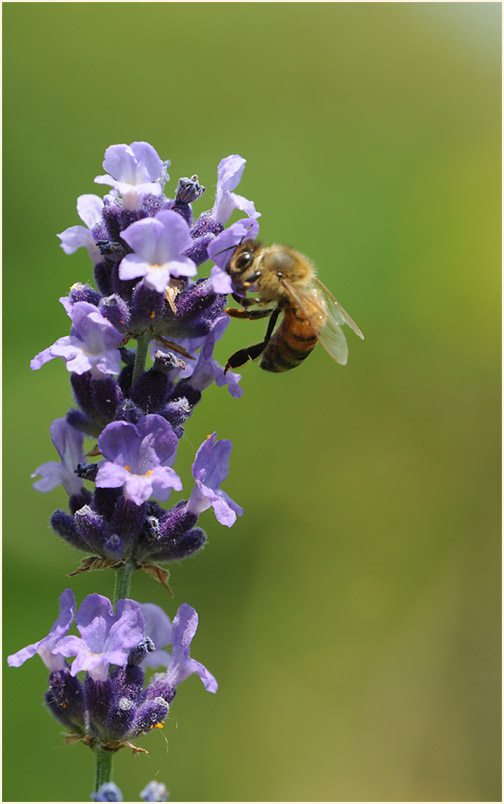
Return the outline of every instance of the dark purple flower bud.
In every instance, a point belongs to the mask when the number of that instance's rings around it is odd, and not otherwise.
[[[83,506],[88,504],[92,501],[92,496],[90,492],[86,489],[82,488],[80,493],[71,495],[68,502],[70,512],[73,514]]]
[[[153,676],[150,683],[145,692],[144,697],[145,701],[154,700],[158,698],[162,698],[169,704],[172,702],[176,694],[176,686],[171,684],[167,679],[166,673],[158,673]]]
[[[191,246],[186,250],[185,255],[191,259],[195,264],[197,266],[201,265],[209,259],[208,248],[211,242],[215,239],[215,235],[211,234],[207,234],[196,238]]]
[[[179,213],[185,219],[189,226],[192,226],[193,220],[192,207],[189,205],[204,193],[205,188],[198,183],[198,178],[195,174],[192,178],[183,178],[179,179],[175,201],[171,203],[170,208]]]
[[[149,637],[145,637],[135,648],[131,649],[128,658],[128,663],[125,668],[121,668],[117,673],[125,673],[125,683],[130,683],[126,677],[128,672],[133,677],[134,675],[133,670],[139,671],[138,676],[140,688],[141,691],[143,684],[143,671],[138,667],[148,653],[155,651],[155,646],[153,642]]]
[[[110,321],[119,332],[124,333],[128,331],[130,320],[130,313],[128,305],[118,294],[113,294],[101,299],[99,306],[99,310],[103,317]],[[120,348],[121,356],[123,350]]]
[[[126,252],[127,248],[123,243],[105,239],[101,239],[96,242],[96,245],[101,255],[111,263],[118,262],[123,258]]]
[[[191,377],[187,380],[181,380],[177,385],[175,391],[177,394],[181,394],[187,401],[191,409],[199,403],[202,397],[202,393],[199,389],[195,388],[191,385]]]
[[[120,387],[114,378],[109,376],[102,379],[92,379],[91,385],[94,399],[94,407],[100,419],[105,422],[113,421],[116,416],[117,411],[122,403],[123,397]]]
[[[187,398],[183,396],[168,403],[163,409],[159,411],[161,416],[167,420],[174,428],[183,425],[190,415],[191,415],[192,409]]]
[[[190,204],[200,197],[205,191],[205,187],[199,184],[197,175],[194,175],[190,178],[180,178],[178,184],[176,196],[176,203],[185,203]]]
[[[83,285],[82,283],[75,283],[70,289],[69,297],[68,298],[71,305],[77,302],[84,301],[94,305],[98,306],[102,296],[88,284]]]
[[[173,354],[166,354],[156,351],[154,364],[151,368],[142,374],[131,391],[131,400],[143,409],[144,413],[155,413],[162,407],[165,402],[172,385],[169,375],[174,369],[185,369],[185,363]]]
[[[145,558],[152,560],[166,562],[183,560],[184,559],[200,550],[205,544],[207,540],[206,533],[200,528],[195,528],[175,538],[152,543],[150,547],[145,549]]]
[[[133,293],[132,302],[131,327],[135,329],[142,329],[151,325],[160,318],[163,312],[164,304],[164,293],[150,287],[143,281],[137,284]]]
[[[132,736],[136,737],[147,733],[156,727],[161,729],[168,714],[169,708],[169,704],[163,697],[158,697],[147,701],[137,709],[132,729]]]
[[[121,204],[115,200],[103,206],[102,215],[106,225],[110,240],[113,242],[120,242],[120,235],[122,228],[122,220],[121,220],[123,208]]]
[[[96,284],[100,291],[106,296],[111,295],[113,288],[111,269],[110,263],[106,260],[103,260],[95,264],[94,269],[94,276]]]
[[[65,668],[51,673],[49,677],[49,689],[45,694],[45,702],[53,715],[67,728],[80,734],[85,734],[85,717],[84,692],[80,681],[71,675],[69,669]]]
[[[98,737],[106,736],[104,726],[109,710],[116,704],[117,696],[115,686],[110,678],[102,681],[93,679],[90,675],[86,675],[84,682],[84,692],[87,711],[91,720],[90,727],[91,734]]]
[[[133,377],[134,365],[133,363],[129,364],[126,364],[121,371],[118,378],[118,382],[122,392],[126,396],[130,393],[132,380]],[[129,418],[124,419],[129,421]],[[120,415],[118,418],[122,418]]]
[[[112,559],[118,559],[123,557],[124,553],[124,543],[122,539],[116,534],[112,534],[109,538],[104,541],[102,554],[106,557]]]
[[[224,226],[213,218],[210,210],[206,212],[202,213],[194,225],[191,230],[191,237],[195,239],[205,235],[211,234],[215,236],[219,234],[224,228]]]
[[[103,515],[105,519],[110,520],[114,513],[118,501],[122,493],[120,488],[102,488],[96,487],[93,496],[93,508],[99,513]]]
[[[92,509],[89,505],[85,505],[75,513],[74,520],[78,534],[88,543],[93,551],[101,553],[103,545],[109,534],[109,528],[102,516]]]
[[[180,501],[176,506],[166,513],[164,517],[159,520],[159,531],[162,539],[175,539],[193,527],[197,521],[197,516],[187,510],[187,501]]]
[[[60,537],[77,549],[86,552],[90,552],[90,547],[86,540],[79,535],[75,524],[74,517],[61,510],[57,510],[51,515],[50,522],[51,526],[56,533]]]
[[[117,703],[111,708],[103,725],[103,733],[107,740],[115,741],[127,738],[133,730],[133,725],[137,711],[137,706],[132,700],[125,696],[122,696],[117,699]]]
[[[117,502],[111,522],[111,530],[120,535],[124,543],[128,544],[133,542],[139,534],[142,528],[145,517],[145,503],[138,505],[130,499],[121,496]]]
[[[92,375],[90,371],[81,374],[71,373],[70,379],[75,399],[78,404],[85,413],[92,419],[96,418],[96,413],[94,396],[92,386]]]
[[[121,421],[125,421],[133,424],[137,424],[139,420],[144,414],[142,410],[138,407],[130,400],[126,399],[117,415],[116,419]]]
[[[164,195],[155,195],[149,194],[143,197],[141,210],[149,217],[154,217],[162,210],[171,208],[172,201],[171,203]]]

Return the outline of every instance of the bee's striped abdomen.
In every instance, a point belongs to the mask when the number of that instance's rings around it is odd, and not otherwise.
[[[296,367],[306,359],[317,343],[317,335],[306,317],[298,310],[292,307],[286,307],[283,319],[280,325],[269,342],[263,354],[260,365],[262,369],[274,372],[283,372]]]

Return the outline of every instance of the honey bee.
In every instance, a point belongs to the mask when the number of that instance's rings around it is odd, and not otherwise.
[[[342,325],[347,324],[363,340],[362,332],[345,310],[317,277],[312,262],[297,250],[283,245],[274,245],[267,247],[253,240],[247,240],[236,247],[226,269],[233,280],[237,291],[232,297],[241,304],[241,308],[226,308],[227,314],[232,317],[254,320],[270,316],[264,341],[237,351],[228,360],[225,369],[236,368],[262,355],[260,365],[262,369],[274,372],[282,372],[295,368],[305,360],[319,342],[332,359],[343,366],[347,363],[348,349]],[[259,295],[254,299],[244,295],[249,289]],[[274,333],[274,329],[281,312],[284,317]]]

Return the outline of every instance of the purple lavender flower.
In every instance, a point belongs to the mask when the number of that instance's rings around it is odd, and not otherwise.
[[[198,515],[212,506],[218,523],[231,527],[236,520],[236,515],[242,516],[244,510],[237,504],[223,491],[219,487],[222,481],[227,477],[229,469],[229,458],[232,448],[231,440],[217,440],[215,431],[200,447],[192,467],[192,473],[196,483],[195,487],[187,504],[187,510]]]
[[[236,188],[240,181],[242,176],[246,161],[245,159],[238,155],[231,155],[221,160],[218,167],[218,178],[216,194],[214,206],[212,212],[212,217],[218,222],[223,225],[226,223],[234,210],[238,209],[245,212],[249,218],[257,218],[261,214],[256,212],[253,202],[243,197],[232,192]]]
[[[58,339],[54,344],[41,352],[32,359],[30,365],[33,370],[38,370],[43,365],[56,357],[62,357],[65,361],[67,370],[80,375],[88,371],[96,378],[109,374],[118,374],[120,370],[121,356],[117,348],[123,337],[109,321],[102,316],[94,305],[87,302],[77,302],[71,306],[69,313],[72,320],[71,334]]]
[[[144,218],[130,225],[121,235],[135,253],[124,256],[119,268],[119,277],[123,280],[130,280],[143,277],[146,284],[160,293],[164,292],[170,281],[171,277],[192,276],[197,272],[193,261],[182,255],[192,244],[189,225],[178,213],[172,210],[163,210],[153,218]]]
[[[95,177],[95,183],[110,185],[115,188],[123,198],[125,208],[132,210],[138,209],[144,196],[149,194],[158,196],[162,191],[162,186],[168,178],[166,171],[169,162],[162,162],[154,148],[146,142],[134,142],[129,145],[123,144],[112,145],[106,150],[103,165],[108,174]]]
[[[202,341],[196,362],[187,362],[184,370],[180,372],[180,377],[188,382],[192,388],[201,392],[215,381],[218,387],[228,386],[229,393],[235,398],[240,398],[243,394],[243,389],[238,385],[242,376],[231,371],[225,372],[223,367],[213,357],[215,345],[219,341],[230,322],[230,318],[226,314],[215,319],[208,333]],[[195,342],[184,342],[184,346],[194,352],[198,347]]]
[[[140,794],[141,798],[146,802],[163,802],[167,801],[168,795],[167,787],[163,783],[153,780],[147,784]]]
[[[84,669],[94,681],[107,681],[109,664],[123,666],[127,664],[129,651],[138,645],[144,637],[144,620],[138,603],[133,600],[124,599],[117,602],[117,614],[114,614],[110,600],[98,594],[93,594],[86,597],[75,615],[75,623],[82,638],[71,635],[60,640],[56,648],[56,652],[66,657],[76,656],[70,669],[73,676]]]
[[[193,673],[198,674],[206,690],[215,693],[218,687],[216,679],[204,666],[189,656],[190,645],[198,627],[198,615],[195,609],[185,602],[180,606],[172,623],[162,608],[153,604],[139,604],[145,619],[146,635],[151,638],[154,643],[156,650],[147,654],[142,663],[144,667],[157,668],[161,666],[167,667],[166,672],[157,675],[174,688]],[[161,649],[170,645],[172,646],[171,654]]]
[[[249,217],[236,222],[214,238],[208,246],[208,257],[216,263],[212,268],[210,278],[211,286],[214,292],[224,294],[232,293],[234,289],[230,275],[225,270],[237,245],[246,240],[257,238],[259,230],[259,223],[254,219]]]
[[[156,414],[150,414],[141,418],[137,425],[121,421],[112,422],[103,430],[98,442],[100,451],[107,460],[100,464],[96,480],[97,488],[118,488],[124,485],[124,496],[140,506],[152,495],[163,502],[169,498],[172,488],[181,491],[182,485],[179,477],[169,465],[174,459],[178,442],[171,426],[164,418]]]
[[[83,444],[83,435],[68,424],[66,419],[61,418],[53,421],[50,427],[51,440],[61,458],[61,462],[51,461],[40,465],[31,476],[41,475],[40,479],[33,483],[33,488],[41,492],[49,492],[61,483],[69,496],[81,493],[82,483],[75,473],[78,465],[84,461]]]
[[[92,230],[102,226],[102,214],[104,205],[104,201],[99,196],[92,194],[86,194],[79,197],[77,201],[77,209],[78,215],[86,226],[78,225],[67,228],[62,233],[57,235],[62,241],[60,245],[66,254],[71,254],[81,247],[86,247],[91,258],[95,265],[102,260],[102,256],[96,242]]]
[[[66,589],[61,595],[59,601],[59,614],[48,635],[39,641],[28,646],[9,656],[7,660],[9,666],[20,667],[27,659],[31,658],[37,653],[51,673],[66,668],[66,663],[57,648],[71,627],[75,610],[75,599],[71,589]]]

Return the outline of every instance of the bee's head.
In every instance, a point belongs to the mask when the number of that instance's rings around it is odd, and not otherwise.
[[[249,287],[255,283],[261,275],[261,271],[258,268],[258,260],[260,252],[262,248],[261,244],[255,241],[249,240],[237,246],[227,267],[227,270],[233,280],[237,281],[245,288]]]

